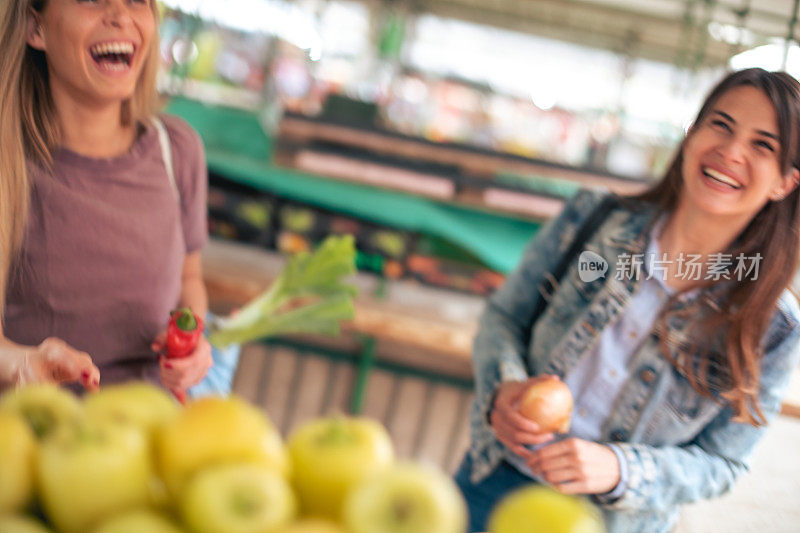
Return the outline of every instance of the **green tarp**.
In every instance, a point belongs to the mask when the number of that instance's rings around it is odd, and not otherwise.
[[[205,144],[209,169],[230,179],[293,200],[336,211],[370,221],[410,231],[431,234],[458,245],[478,257],[489,267],[504,273],[510,271],[518,261],[525,245],[538,229],[538,223],[386,190],[338,181],[275,166],[271,162],[272,143],[261,127],[256,115],[247,111],[207,105],[191,100],[176,98],[171,101],[166,112],[183,117],[199,132]]]

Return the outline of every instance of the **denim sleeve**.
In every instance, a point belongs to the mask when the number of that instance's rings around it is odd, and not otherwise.
[[[609,443],[607,445],[615,454],[619,463],[620,469],[620,480],[615,488],[607,493],[595,495],[591,498],[597,503],[604,504],[610,504],[618,500],[624,494],[628,487],[629,471],[628,464],[623,451],[617,444]]]
[[[679,446],[655,447],[641,444],[615,443],[623,452],[629,471],[628,486],[622,497],[613,502],[598,501],[604,508],[618,510],[641,510],[664,511],[681,504],[718,496],[730,490],[739,475],[748,470],[750,455],[767,428],[733,421],[734,411],[727,405],[690,443]],[[800,363],[800,330],[796,325],[781,343],[763,357],[759,405],[768,423],[779,413],[782,398],[788,387],[791,373]]]
[[[525,356],[527,349],[525,340],[539,292],[539,287],[547,273],[554,270],[559,259],[569,246],[582,219],[589,215],[602,197],[599,191],[580,190],[566,205],[560,214],[542,227],[528,246],[519,265],[508,277],[503,285],[489,299],[480,320],[478,329],[473,345],[473,367],[476,378],[476,402],[485,418],[491,406],[491,399],[497,386],[502,382],[527,379],[528,374]]]

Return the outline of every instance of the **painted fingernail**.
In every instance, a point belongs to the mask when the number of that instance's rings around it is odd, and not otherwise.
[[[83,380],[87,380],[88,379],[90,374],[89,373],[88,371],[83,371],[81,374],[81,376]]]
[[[164,364],[165,368],[170,369],[170,370],[174,368],[172,364],[168,362],[167,362]]]

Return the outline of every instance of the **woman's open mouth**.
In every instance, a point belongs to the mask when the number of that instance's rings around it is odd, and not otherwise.
[[[100,70],[111,72],[122,72],[130,69],[136,49],[135,45],[129,41],[110,41],[97,44],[90,47],[89,52],[93,60]]]
[[[734,190],[741,189],[742,186],[739,182],[723,173],[711,168],[705,166],[701,169],[704,176],[715,183],[726,186]]]

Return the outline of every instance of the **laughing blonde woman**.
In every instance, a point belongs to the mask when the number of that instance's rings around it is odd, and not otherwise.
[[[156,382],[178,393],[202,380],[212,362],[210,346],[204,339],[192,355],[179,361],[165,361],[156,353],[171,308],[189,306],[201,317],[207,312],[207,299],[201,276],[200,251],[207,239],[205,220],[206,170],[202,145],[194,130],[176,118],[158,115],[155,82],[159,58],[156,0],[6,0],[0,4],[0,70],[5,78],[0,89],[0,318],[0,384],[47,381],[79,383],[92,390],[103,383],[140,379]]]

